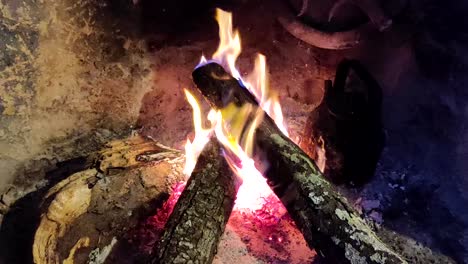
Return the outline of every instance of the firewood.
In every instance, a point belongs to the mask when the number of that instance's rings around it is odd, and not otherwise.
[[[42,199],[40,222],[34,236],[33,251],[34,263],[39,264],[70,263],[102,263],[110,253],[115,244],[126,243],[126,235],[128,231],[137,226],[142,217],[146,217],[155,210],[155,202],[167,198],[174,184],[184,180],[183,170],[184,156],[180,152],[164,146],[150,139],[137,136],[128,139],[111,142],[104,149],[88,157],[89,164],[94,164],[89,169],[72,174],[49,189]],[[126,256],[130,258],[135,256]]]
[[[165,226],[165,231],[152,259],[151,263],[157,264],[174,263],[211,263],[216,252],[220,238],[224,231],[227,222],[233,208],[238,188],[238,181],[223,156],[219,144],[216,140],[211,140],[205,147],[198,159],[196,166],[189,180]]]
[[[293,142],[280,131],[272,119],[266,116],[256,130],[254,158],[258,164],[261,158],[265,158],[269,165],[264,174],[268,181],[269,185],[285,206],[298,227],[303,234],[309,246],[316,249],[321,255],[335,263],[453,263],[448,257],[440,256],[426,248],[407,243],[402,239],[395,239],[385,243],[348,202],[323,176],[312,159]],[[220,109],[233,102],[238,105],[249,104],[258,105],[254,97],[235,79],[216,63],[210,63],[199,67],[192,74],[195,83],[201,93],[214,108]]]

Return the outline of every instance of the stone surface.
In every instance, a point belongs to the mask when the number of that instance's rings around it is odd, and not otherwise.
[[[14,181],[32,182],[44,176],[44,171],[51,170],[57,161],[61,161],[88,153],[103,143],[119,135],[128,134],[138,115],[141,98],[151,87],[154,74],[150,69],[150,61],[144,54],[143,44],[131,38],[135,35],[123,31],[122,24],[130,22],[120,20],[103,2],[87,1],[13,1],[0,2],[0,48],[2,52],[0,59],[0,157],[2,170],[0,172],[0,190],[5,190],[6,186]]]

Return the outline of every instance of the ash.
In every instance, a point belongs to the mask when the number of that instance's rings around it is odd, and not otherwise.
[[[268,201],[262,209],[252,212],[246,212],[234,211],[230,218],[224,234],[221,239],[218,252],[213,263],[219,264],[224,263],[292,263],[296,264],[303,263],[311,263],[314,259],[316,255],[315,251],[309,249],[302,235],[295,225],[290,217],[286,214],[281,216],[268,209],[269,208]],[[237,262],[248,259],[250,262]],[[280,203],[279,201],[275,200],[269,202]]]
[[[290,263],[294,264],[311,263],[316,254],[314,250],[309,249],[301,233],[287,213],[285,208],[276,196],[272,195],[265,199],[263,207],[254,211],[245,209],[234,210],[229,219],[224,233],[221,238],[215,258],[213,263],[219,264],[226,263]],[[127,239],[130,245],[137,251],[134,255],[144,258],[150,256],[164,232],[164,227],[185,186],[185,182],[180,182],[173,187],[173,191],[167,200],[155,213],[144,221],[134,230],[130,232]]]

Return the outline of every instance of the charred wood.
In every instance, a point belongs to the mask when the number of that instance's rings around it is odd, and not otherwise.
[[[312,159],[293,142],[280,131],[271,118],[266,116],[256,130],[255,142],[254,159],[261,157],[267,159],[269,166],[264,174],[268,181],[269,185],[285,206],[306,239],[307,243],[330,261],[338,263],[452,263],[448,258],[438,256],[429,250],[415,252],[400,250],[395,247],[383,242],[374,231],[349,203],[323,176]],[[249,104],[258,105],[254,97],[239,82],[231,76],[219,65],[214,62],[198,67],[192,74],[195,83],[200,91],[213,107],[220,109],[233,102],[238,105]],[[413,262],[412,254],[421,256],[417,262]],[[406,248],[407,244],[398,246]]]
[[[164,233],[152,259],[151,263],[211,263],[216,252],[220,238],[224,231],[225,227],[233,208],[238,188],[236,177],[222,155],[220,146],[215,139],[208,143],[198,159],[196,166],[189,179],[186,186],[166,224]]]

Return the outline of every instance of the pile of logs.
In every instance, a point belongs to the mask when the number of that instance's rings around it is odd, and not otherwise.
[[[184,158],[181,153],[150,140],[137,137],[131,139],[110,144],[107,148],[92,157],[92,165],[90,169],[72,175],[49,190],[43,200],[41,221],[35,235],[33,250],[35,263],[104,263],[115,243],[114,239],[137,225],[139,217],[138,211],[159,200],[166,198],[171,186],[184,178],[181,172]],[[266,158],[270,164],[264,174],[269,185],[284,205],[310,247],[315,249],[328,263],[454,263],[451,259],[432,251],[408,238],[385,229],[377,231],[366,222],[340,193],[325,179],[311,158],[277,128],[272,119],[266,115],[256,130],[254,160],[259,163]],[[231,213],[240,183],[222,155],[222,146],[213,137],[199,157],[197,164],[167,222],[160,240],[155,244],[151,254],[145,263],[211,263],[218,247],[218,243]],[[197,68],[193,73],[193,79],[200,92],[213,108],[220,109],[231,103],[239,105],[250,104],[258,108],[256,100],[244,87],[218,64],[210,63]]]
[[[277,128],[273,120],[266,115],[256,130],[254,160],[268,159],[269,166],[264,175],[272,189],[285,206],[296,224],[303,234],[309,246],[315,249],[331,263],[454,263],[451,259],[440,255],[417,243],[408,238],[400,236],[388,230],[383,230],[380,235],[368,225],[348,202],[323,176],[312,159]],[[209,63],[196,69],[193,73],[193,79],[199,90],[212,107],[220,109],[231,103],[239,105],[250,104],[258,106],[257,100],[239,82],[225,71],[223,67],[215,63]]]

